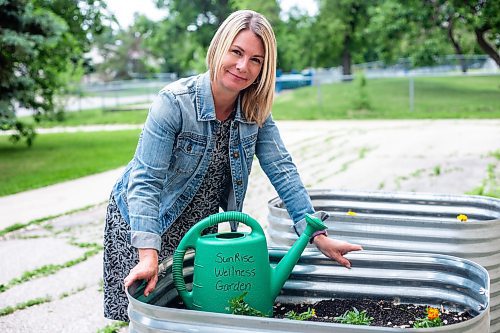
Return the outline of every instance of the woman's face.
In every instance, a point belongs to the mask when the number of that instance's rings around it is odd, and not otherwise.
[[[248,87],[256,80],[260,73],[264,62],[264,47],[260,38],[250,30],[243,30],[238,33],[228,51],[222,60],[222,65],[218,77],[218,85],[222,88],[237,94],[241,91]]]

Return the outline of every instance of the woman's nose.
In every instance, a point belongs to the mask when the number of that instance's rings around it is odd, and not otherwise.
[[[248,59],[244,58],[246,57],[242,57],[237,61],[236,66],[237,70],[242,71],[246,71],[248,63]]]

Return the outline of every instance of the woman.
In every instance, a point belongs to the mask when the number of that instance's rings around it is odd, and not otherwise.
[[[312,204],[288,152],[285,148],[270,113],[274,95],[276,64],[276,42],[272,28],[263,16],[253,11],[245,10],[233,13],[221,25],[212,40],[207,55],[208,73],[180,80],[165,87],[153,103],[142,131],[134,157],[113,189],[107,213],[104,246],[104,298],[105,316],[111,319],[127,321],[127,300],[123,289],[137,280],[148,280],[144,293],[146,297],[155,287],[158,279],[158,263],[173,253],[183,235],[198,221],[222,209],[241,211],[254,155],[258,157],[260,165],[285,203],[294,222],[303,220],[305,214],[314,212]],[[321,231],[311,240],[327,256],[350,268],[350,262],[342,256],[349,251],[360,250],[360,246],[334,240]],[[303,229],[301,222],[295,226],[299,234]]]

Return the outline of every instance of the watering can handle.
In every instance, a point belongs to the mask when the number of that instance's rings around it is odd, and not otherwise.
[[[192,292],[187,291],[182,271],[185,253],[189,248],[196,249],[196,243],[201,234],[205,229],[216,225],[223,222],[237,221],[250,227],[253,232],[264,234],[263,229],[257,221],[248,215],[237,211],[231,211],[229,212],[224,212],[211,215],[194,225],[186,234],[182,239],[174,253],[172,271],[174,283],[181,297],[188,308],[193,308]]]

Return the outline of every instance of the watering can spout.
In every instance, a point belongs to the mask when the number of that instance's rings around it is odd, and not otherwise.
[[[322,220],[307,213],[305,219],[306,219],[307,227],[298,239],[289,250],[286,255],[282,258],[276,267],[271,270],[271,294],[273,299],[277,297],[300,257],[302,253],[308,244],[310,239],[314,233],[314,232],[327,229],[327,226],[322,221]]]

